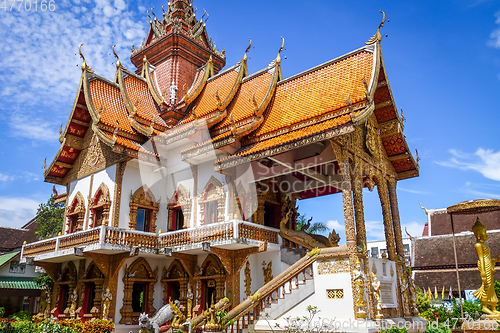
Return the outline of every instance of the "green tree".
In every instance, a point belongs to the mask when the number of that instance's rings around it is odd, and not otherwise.
[[[39,205],[37,212],[37,220],[38,228],[35,234],[40,239],[45,239],[50,238],[55,236],[62,231],[63,222],[64,216],[64,203],[54,203],[54,198],[52,195],[47,202]]]
[[[300,231],[304,227],[305,227],[310,223],[309,227],[305,230],[307,233],[312,234],[316,234],[324,232],[329,230],[325,223],[321,222],[312,222],[312,218],[308,219],[306,215],[307,214],[300,214],[297,218],[296,225],[296,229]]]
[[[416,306],[419,312],[422,313],[430,309],[431,305],[430,304],[430,300],[419,287],[416,287]]]

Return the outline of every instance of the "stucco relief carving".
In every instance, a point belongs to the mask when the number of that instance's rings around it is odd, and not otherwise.
[[[83,228],[84,219],[85,215],[85,200],[83,196],[80,192],[77,192],[70,206],[66,208],[67,224],[66,230],[65,234],[75,231],[81,231]]]
[[[190,224],[192,201],[189,190],[185,188],[182,184],[179,184],[171,199],[167,198],[168,220],[170,224],[172,217],[172,210],[181,206],[184,217],[184,228],[188,227]]]
[[[111,202],[110,197],[109,190],[105,183],[101,183],[99,187],[96,191],[94,197],[90,200],[89,205],[89,209],[93,213],[91,218],[92,222],[91,226],[96,228],[96,221],[96,210],[102,207],[102,219],[99,224],[106,226],[109,224],[109,218]]]
[[[217,201],[217,221],[220,222],[224,221],[225,195],[224,189],[224,185],[218,180],[212,176],[207,183],[204,188],[202,192],[198,194],[198,202],[200,206],[201,219],[200,219],[202,226],[207,221],[205,211],[206,205],[207,203]]]
[[[159,202],[157,202],[153,194],[147,185],[144,185],[138,189],[137,189],[135,193],[131,193],[130,208],[130,212],[129,229],[135,230],[137,221],[137,210],[140,208],[149,209],[151,213],[150,220],[150,232],[156,232],[156,216],[159,209]]]

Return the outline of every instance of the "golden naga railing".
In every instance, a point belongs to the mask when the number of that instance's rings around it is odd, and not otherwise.
[[[127,246],[134,246],[154,249],[205,242],[231,241],[231,239],[242,238],[250,239],[278,244],[278,238],[279,230],[239,220],[232,220],[232,221],[217,223],[195,228],[182,230],[160,234],[143,232],[134,230],[130,230],[106,226],[102,226],[29,244],[23,246],[22,257],[31,257],[42,254],[94,244],[113,244]]]
[[[280,236],[282,237],[283,241],[283,246],[284,248],[288,248],[289,251],[292,251],[296,253],[294,254],[300,254],[301,257],[305,256],[306,252],[312,250],[312,246],[298,239],[280,232]]]
[[[253,295],[228,312],[226,319],[229,321],[234,320],[233,324],[227,325],[226,329],[230,327],[230,333],[239,332],[239,328],[245,328],[246,325],[251,323],[258,318],[260,312],[272,303],[280,298],[284,297],[286,293],[290,293],[294,286],[297,287],[300,283],[305,283],[306,279],[313,279],[313,263],[318,260],[347,257],[348,251],[345,245],[340,247],[334,247],[319,249],[302,258],[295,263],[272,280],[256,291]]]

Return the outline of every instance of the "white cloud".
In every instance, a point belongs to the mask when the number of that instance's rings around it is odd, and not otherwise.
[[[426,221],[422,222],[417,222],[413,221],[413,222],[406,223],[402,223],[401,228],[402,233],[402,237],[405,238],[409,236],[406,232],[406,231],[413,237],[421,236],[423,231],[424,227]]]
[[[335,230],[337,233],[341,230],[345,230],[345,226],[342,224],[341,224],[336,220],[328,220],[326,224],[329,229],[331,230]]]
[[[10,135],[16,137],[22,137],[34,140],[51,142],[56,142],[59,136],[55,129],[57,125],[39,118],[27,117],[29,116],[18,114],[12,114],[10,121],[10,125],[11,131]]]
[[[40,203],[34,200],[26,198],[16,198],[0,197],[0,225],[3,226],[10,227],[19,228],[25,224],[35,216],[39,204]]]
[[[500,185],[488,184],[473,183],[466,181],[464,187],[460,190],[467,194],[470,199],[477,199],[481,198],[488,199],[492,198],[496,199],[500,199]]]
[[[0,173],[0,182],[5,182],[14,180],[15,178],[14,176],[2,173]]]
[[[474,154],[467,154],[453,149],[449,151],[453,156],[447,162],[436,162],[440,165],[455,168],[466,171],[467,170],[472,170],[480,173],[485,177],[492,180],[500,181],[500,152],[495,152],[490,149],[479,148]]]
[[[495,23],[499,25],[499,27],[493,31],[490,35],[490,38],[489,45],[496,48],[500,48],[500,11],[496,13],[495,14],[496,19]]]
[[[365,221],[365,227],[367,236],[367,240],[371,241],[372,240],[381,240],[385,239],[385,234],[384,229],[383,222],[379,221]]]
[[[11,11],[0,20],[0,30],[2,34],[0,65],[0,97],[2,101],[0,107],[7,116],[4,120],[21,116],[13,115],[15,109],[22,109],[24,118],[37,113],[37,122],[23,123],[23,131],[18,135],[45,141],[57,139],[57,130],[60,124],[51,124],[55,111],[59,111],[66,117],[76,95],[81,71],[79,67],[82,62],[78,53],[78,44],[84,43],[82,50],[88,64],[97,74],[112,79],[116,68],[113,64],[115,59],[111,51],[112,44],[118,45],[115,49],[122,63],[131,70],[135,68],[129,61],[131,45],[138,46],[147,33],[147,21],[143,19],[144,14],[133,11],[127,11],[127,4],[122,0],[109,1],[103,0],[84,1],[74,0],[58,1],[55,11]],[[40,115],[39,109],[50,105],[52,112]],[[14,132],[19,130],[12,121],[7,124]],[[26,128],[27,124],[33,124],[30,128]],[[49,128],[53,125],[55,129]]]

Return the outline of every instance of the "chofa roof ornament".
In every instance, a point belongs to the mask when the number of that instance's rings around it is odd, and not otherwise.
[[[83,62],[81,66],[82,71],[87,71],[93,73],[93,71],[86,63],[86,61],[81,51],[81,46],[85,44],[81,43],[79,46],[79,52],[80,56],[83,60]]]
[[[383,26],[385,22],[385,12],[384,12],[380,10],[379,12],[383,14],[383,18],[381,23],[379,25],[376,34],[369,39],[365,44],[368,45],[373,44],[382,40],[382,36],[380,33],[380,28],[383,27]]]

